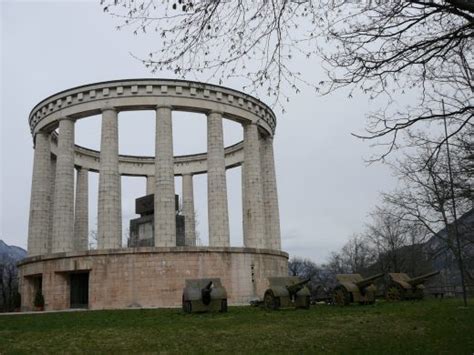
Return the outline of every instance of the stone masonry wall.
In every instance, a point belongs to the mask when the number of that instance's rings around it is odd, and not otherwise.
[[[181,307],[181,300],[185,279],[211,277],[220,277],[222,282],[228,293],[228,301],[230,305],[245,304],[258,297],[262,298],[264,292],[268,285],[268,276],[287,276],[287,253],[243,248],[214,248],[219,250],[213,251],[207,248],[146,248],[109,251],[94,251],[81,254],[68,253],[69,257],[31,259],[20,266],[21,290],[24,301],[23,310],[29,310],[32,306],[31,288],[28,282],[30,276],[43,274],[43,290],[46,310],[59,310],[69,308],[69,276],[70,272],[89,271],[89,309],[107,309],[137,307]]]

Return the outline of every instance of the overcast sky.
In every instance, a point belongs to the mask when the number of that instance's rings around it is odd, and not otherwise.
[[[30,110],[41,100],[55,93],[75,86],[102,81],[129,78],[154,77],[130,53],[145,54],[158,38],[134,36],[127,30],[115,31],[117,22],[102,11],[98,1],[67,2],[1,1],[1,6],[1,152],[1,199],[1,240],[26,248],[33,153],[32,139],[27,121]],[[293,256],[307,257],[319,263],[324,262],[331,252],[340,248],[351,235],[362,230],[368,214],[379,201],[379,192],[391,190],[395,183],[388,167],[381,164],[367,166],[364,160],[373,153],[368,142],[364,142],[351,136],[351,132],[363,132],[365,125],[365,114],[376,105],[361,95],[348,100],[346,92],[342,91],[327,97],[318,97],[308,88],[303,87],[300,95],[292,96],[285,115],[277,111],[278,124],[274,143],[278,185],[283,249]],[[120,153],[154,155],[154,112],[121,112],[119,120]],[[180,113],[173,115],[175,155],[202,152],[206,147],[206,123],[203,115]],[[227,172],[232,246],[242,246],[241,187],[240,167]],[[145,179],[124,177],[122,181],[122,203],[124,228],[134,217],[134,199],[145,194]],[[198,215],[198,231],[203,244],[207,244],[207,183],[205,174],[195,177],[195,204]],[[100,136],[100,117],[92,117],[76,122],[76,143],[99,150]],[[96,229],[98,176],[90,172],[90,229]],[[316,82],[323,79],[320,62],[315,59],[301,64],[306,79]],[[242,138],[242,129],[237,123],[225,122],[225,145],[232,144]],[[181,195],[181,178],[176,178],[176,192]],[[222,84],[240,90],[239,82]],[[157,77],[174,78],[171,73],[159,73]]]

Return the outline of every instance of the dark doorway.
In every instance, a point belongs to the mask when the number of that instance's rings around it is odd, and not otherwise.
[[[33,278],[33,282],[34,294],[36,295],[37,292],[42,293],[42,275],[40,276],[36,276]]]
[[[40,295],[42,296],[43,295],[42,290],[42,282],[43,278],[42,275],[35,275],[31,276],[27,276],[25,277],[25,281],[28,286],[27,290],[28,293],[27,298],[30,300],[26,301],[22,300],[22,304],[24,301],[26,307],[32,306],[30,307],[36,307],[35,302],[36,298]],[[44,296],[43,299],[44,301]]]
[[[84,273],[76,273],[70,274],[70,308],[88,308],[89,281],[89,271]]]

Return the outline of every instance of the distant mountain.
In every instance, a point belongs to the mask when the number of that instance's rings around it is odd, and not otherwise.
[[[11,262],[15,263],[19,261],[27,256],[27,251],[22,248],[15,246],[10,246],[1,240],[0,241],[0,262],[6,262],[10,263]]]
[[[453,251],[454,246],[456,246],[456,241],[454,238],[454,231],[449,235],[447,231],[455,226],[451,224],[448,227],[441,230],[426,243],[426,250],[431,256],[434,270],[441,270],[441,277],[445,279],[447,284],[457,287],[459,293],[460,292],[461,276],[459,270],[458,261]],[[465,279],[469,289],[474,287],[474,207],[457,219],[457,226],[460,242],[463,247],[462,249],[464,269],[466,277]]]

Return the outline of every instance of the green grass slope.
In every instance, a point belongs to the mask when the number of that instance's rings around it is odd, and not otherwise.
[[[131,353],[154,352],[181,353],[212,353],[216,352],[237,353],[394,353],[425,353],[474,354],[474,306],[463,308],[459,300],[428,300],[420,302],[380,303],[370,306],[353,306],[342,308],[323,305],[312,306],[310,310],[284,310],[271,312],[249,307],[230,307],[227,314],[185,314],[175,309],[100,311],[52,313],[25,315],[0,316],[0,353]]]

